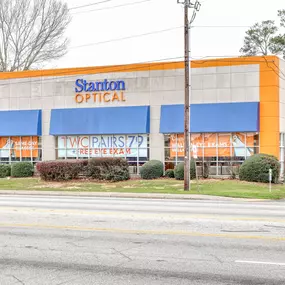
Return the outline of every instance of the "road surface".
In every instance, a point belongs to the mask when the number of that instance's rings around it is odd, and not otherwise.
[[[105,284],[120,285],[133,284],[138,285],[145,284],[182,285],[186,284],[235,285],[285,285],[285,202],[253,202],[162,200],[115,198],[35,196],[2,196],[0,198],[0,285],[21,284],[29,285],[62,284],[78,285]]]

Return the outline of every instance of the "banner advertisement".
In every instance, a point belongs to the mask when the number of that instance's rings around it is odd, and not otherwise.
[[[203,147],[204,149],[204,157],[217,157],[217,153],[219,157],[231,157],[231,146],[232,148],[232,156],[241,157],[250,156],[254,154],[254,136],[248,136],[246,139],[246,134],[242,133],[236,133],[232,135],[232,140],[230,134],[219,134],[218,136],[214,133],[210,134],[204,134],[204,142],[203,139],[203,135],[199,134],[191,134],[191,156],[193,156],[193,145],[196,150],[198,157],[203,157]],[[170,156],[173,157],[184,157],[184,134],[178,134],[176,142],[176,135],[170,135]],[[244,146],[246,141],[246,143],[249,147]],[[218,148],[218,154],[217,151],[217,146]]]
[[[94,135],[92,136],[62,136],[58,137],[58,157],[80,158],[87,157],[147,157],[148,155],[147,149],[148,143],[148,135],[127,135],[129,136],[121,135]]]
[[[1,158],[10,158],[8,157],[20,158],[22,155],[22,158],[29,158],[34,157],[38,157],[38,137],[26,137],[0,137],[0,154]]]

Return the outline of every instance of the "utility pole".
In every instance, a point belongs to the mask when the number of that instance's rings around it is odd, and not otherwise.
[[[184,41],[185,63],[185,87],[184,110],[184,191],[190,191],[190,164],[191,160],[190,137],[190,107],[191,75],[190,49],[189,47],[190,37],[190,31],[191,25],[194,21],[197,13],[200,9],[201,5],[198,0],[193,1],[191,0],[177,0],[177,3],[184,5]],[[189,22],[189,16],[188,9],[193,9],[191,20]]]

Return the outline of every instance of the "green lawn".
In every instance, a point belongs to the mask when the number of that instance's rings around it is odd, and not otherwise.
[[[0,189],[5,190],[31,190],[54,191],[69,191],[77,192],[81,191],[88,192],[114,192],[137,193],[157,193],[180,194],[196,194],[242,198],[273,199],[285,199],[285,185],[274,185],[272,188],[272,193],[269,192],[268,185],[255,183],[251,183],[229,180],[200,180],[198,184],[195,180],[192,183],[191,191],[187,192],[183,192],[183,181],[179,181],[167,179],[162,179],[150,181],[136,180],[132,180],[124,182],[114,183],[101,183],[86,181],[58,182],[44,182],[37,178],[29,178],[25,179],[0,179]]]

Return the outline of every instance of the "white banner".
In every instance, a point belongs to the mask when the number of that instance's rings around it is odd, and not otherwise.
[[[147,146],[148,144],[147,139],[147,135],[138,135],[140,136],[132,135],[101,135],[95,135],[91,136],[62,136],[58,137],[58,157],[68,157],[73,158],[80,157],[78,158],[89,157],[147,157]]]

